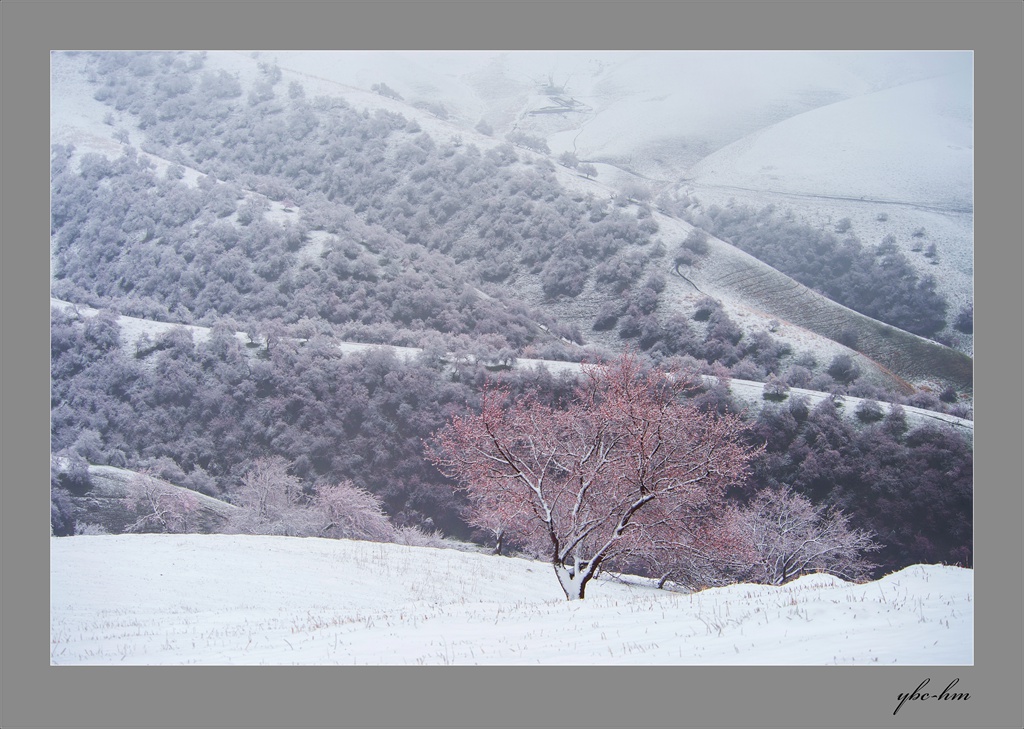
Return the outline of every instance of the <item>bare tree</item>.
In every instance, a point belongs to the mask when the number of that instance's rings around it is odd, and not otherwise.
[[[196,495],[184,489],[180,489],[161,481],[149,473],[144,472],[135,475],[128,485],[128,494],[125,500],[128,510],[137,516],[136,520],[125,527],[124,532],[144,532],[185,533],[195,530],[195,519],[199,509],[199,500]]]
[[[512,505],[503,503],[499,488],[474,490],[468,494],[470,502],[463,515],[467,523],[488,533],[495,539],[494,554],[501,555],[507,542],[516,542],[514,531],[510,532],[512,525],[522,520],[526,515],[515,511]]]
[[[848,517],[839,510],[814,505],[806,498],[787,489],[763,489],[748,507],[737,511],[737,520],[756,553],[757,570],[753,578],[760,582],[779,585],[811,572],[826,572],[848,580],[864,580],[875,566],[863,556],[864,552],[876,551],[880,548],[870,532],[851,528]]]
[[[241,483],[234,495],[234,501],[241,508],[232,521],[232,527],[237,531],[250,534],[270,534],[296,536],[308,536],[316,531],[316,520],[313,512],[304,505],[301,483],[297,477],[288,473],[289,463],[279,456],[255,460],[241,479]]]
[[[337,484],[318,488],[311,505],[320,521],[320,526],[317,532],[318,536],[335,538],[354,539],[385,542],[395,540],[395,529],[384,512],[380,499],[368,491],[357,487],[348,480]]]
[[[627,354],[606,366],[586,366],[572,403],[562,410],[543,404],[528,396],[514,402],[508,391],[490,386],[483,394],[481,412],[457,417],[438,433],[439,452],[431,456],[447,475],[457,479],[480,510],[479,516],[500,520],[516,538],[547,555],[568,600],[583,599],[586,586],[604,564],[633,560],[654,549],[653,535],[676,535],[676,541],[698,546],[718,540],[714,516],[725,513],[724,488],[743,477],[754,452],[740,443],[742,425],[738,418],[700,413],[680,397],[695,381],[678,371],[644,370],[635,354]]]
[[[657,588],[663,588],[669,580],[692,590],[731,584],[749,579],[753,573],[756,556],[739,520],[735,508],[721,512],[717,510],[710,513],[691,516],[688,529],[664,528],[650,530],[650,542],[639,556],[638,565],[658,579]]]

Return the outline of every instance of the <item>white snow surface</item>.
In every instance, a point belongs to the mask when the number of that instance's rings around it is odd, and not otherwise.
[[[134,664],[351,664],[370,665],[490,664],[905,665],[971,665],[973,661],[973,570],[955,567],[915,565],[870,583],[852,584],[827,575],[809,575],[781,587],[744,584],[687,594],[656,589],[641,579],[602,578],[589,584],[585,601],[566,602],[547,563],[450,550],[353,541],[229,535],[106,535],[51,538],[51,664]]]
[[[917,82],[823,106],[762,129],[706,157],[690,171],[696,185],[730,185],[743,188],[812,196],[864,198],[970,211],[973,203],[973,127],[972,74],[958,73]]]

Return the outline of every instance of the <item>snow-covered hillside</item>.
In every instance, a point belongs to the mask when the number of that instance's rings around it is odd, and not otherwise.
[[[259,61],[276,61],[285,72],[295,72],[308,78],[363,89],[382,82],[400,94],[407,103],[442,101],[453,122],[473,127],[481,118],[490,124],[499,138],[514,127],[545,136],[555,154],[574,149],[581,157],[617,161],[646,176],[670,179],[708,154],[765,127],[822,106],[962,70],[963,58],[951,53],[749,52],[619,52],[491,51],[409,52],[359,51],[340,53],[302,52],[261,52]],[[551,105],[554,94],[580,103],[572,113],[533,115],[529,112]],[[226,56],[211,54],[211,62],[224,63]]]
[[[566,151],[598,166],[598,181],[584,181],[561,169],[562,184],[600,194],[640,180],[654,193],[686,194],[707,206],[735,202],[793,211],[800,220],[829,229],[845,217],[853,222],[852,232],[869,246],[891,235],[920,275],[935,275],[938,291],[950,301],[950,318],[973,301],[973,56],[968,52],[377,52],[306,52],[210,53],[208,63],[244,78],[255,75],[258,63],[278,62],[286,78],[300,81],[310,94],[341,95],[359,106],[377,106],[408,115],[424,104],[444,106],[444,121],[419,110],[420,126],[440,139],[461,135],[486,147],[514,130],[545,139],[554,158]],[[402,96],[398,101],[368,91],[382,82]],[[958,350],[971,354],[973,342],[949,329]],[[481,120],[493,129],[490,139],[473,131]],[[572,107],[563,113],[535,113],[563,103]],[[939,255],[923,257],[920,247],[934,243]],[[667,232],[669,220],[658,220]]]
[[[208,327],[175,324],[118,315],[117,321],[121,334],[121,346],[126,355],[133,356],[140,341],[144,338],[154,340],[176,328],[183,327],[190,332],[195,342],[205,342],[211,334]],[[927,423],[946,423],[966,432],[973,433],[973,421],[943,413],[910,406],[902,406],[909,423],[915,426]],[[730,392],[743,406],[756,410],[763,404],[764,383],[733,378],[729,382]],[[423,350],[419,348],[381,345],[343,341],[337,343],[339,350],[348,355],[357,355],[379,349],[386,349],[400,359],[411,360],[419,356]],[[518,357],[512,368],[525,369],[543,368],[555,375],[566,373],[574,375],[580,372],[582,366],[580,362],[537,359]],[[82,317],[90,318],[99,314],[99,310],[83,305],[78,305],[57,299],[51,299],[51,308],[72,312]],[[832,396],[828,393],[801,388],[790,388],[790,397],[804,397],[812,408]],[[856,409],[865,400],[847,395],[844,399],[848,406],[842,410],[845,416],[855,420]],[[250,343],[248,335],[237,331],[235,335],[242,343]],[[710,385],[718,383],[717,378],[707,375],[704,380]],[[880,403],[886,413],[891,409],[891,403]]]
[[[890,235],[921,276],[933,274],[953,313],[973,301],[974,248],[973,227],[974,141],[973,82],[968,55],[963,54],[964,70],[885,89],[828,104],[765,127],[705,157],[690,169],[679,191],[698,199],[704,206],[742,204],[759,209],[769,205],[794,212],[801,220],[829,230],[844,218],[852,224],[851,232],[867,245],[876,245]],[[922,256],[923,246],[935,244],[937,256]],[[958,345],[969,353],[973,349],[968,341]]]
[[[968,73],[935,78],[842,101],[795,116],[749,136],[705,158],[690,171],[696,185],[730,185],[743,188],[830,197],[869,198],[927,206],[971,210],[973,192],[973,131],[972,76]]]
[[[809,575],[783,587],[740,585],[687,594],[657,590],[639,580],[601,579],[591,585],[584,602],[565,602],[548,564],[519,559],[379,543],[255,536],[197,535],[120,535],[51,539],[51,664],[624,664],[969,665],[973,663],[973,571],[954,567],[914,565],[870,584],[854,585],[826,575]]]
[[[545,138],[555,156],[566,150],[599,166],[599,180],[584,180],[568,169],[557,167],[560,183],[586,194],[613,195],[615,187],[645,177],[653,192],[688,193],[708,206],[734,200],[760,207],[773,203],[814,224],[829,227],[845,217],[853,220],[853,232],[870,246],[891,234],[920,274],[936,274],[938,290],[950,300],[950,318],[973,300],[973,138],[970,53],[926,53],[498,52],[210,52],[205,64],[249,83],[259,77],[260,64],[278,63],[286,81],[300,83],[308,96],[338,96],[358,107],[375,107],[409,115],[436,139],[463,137],[485,147],[498,143],[513,129]],[[95,98],[78,69],[83,59],[56,53],[52,60],[53,109],[51,128],[52,141],[74,143],[78,150],[117,155],[126,148],[113,138],[124,133],[134,146],[144,141],[127,112],[113,112]],[[845,348],[832,341],[838,333],[799,318],[803,303],[795,311],[775,312],[775,299],[750,302],[750,292],[707,280],[700,285],[706,293],[727,302],[730,312],[761,313],[763,321],[782,320],[803,328],[776,332],[793,347],[810,332],[819,335],[798,344],[826,361]],[[586,331],[602,301],[588,292],[566,305],[549,304],[538,279],[517,283],[517,296],[569,323],[579,322]],[[947,384],[970,391],[970,381],[903,370],[893,357],[872,351],[867,355],[905,380],[939,390]],[[691,227],[661,214],[656,217],[669,248]],[[553,105],[555,98],[579,102],[572,112],[536,115],[530,112]],[[949,329],[957,350],[972,352],[972,340]],[[381,82],[402,95],[399,101],[370,91]],[[423,105],[443,104],[445,120],[423,110]],[[490,138],[473,131],[481,119],[494,128]],[[937,257],[913,252],[925,244],[937,246]],[[671,280],[666,298],[679,298],[681,287]],[[867,363],[867,376],[893,384]],[[731,247],[722,247],[715,258],[733,260]],[[826,304],[829,320],[847,315]],[[277,202],[267,218],[284,219]],[[186,179],[194,181],[200,173],[186,168]],[[935,203],[953,205],[955,210],[933,209]],[[928,238],[911,237],[914,231],[925,229]],[[168,162],[149,155],[160,169]]]

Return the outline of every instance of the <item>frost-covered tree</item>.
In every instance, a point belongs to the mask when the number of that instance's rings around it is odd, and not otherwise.
[[[573,169],[577,168],[581,162],[573,152],[566,151],[559,156],[559,163],[568,168]]]
[[[681,397],[694,383],[682,371],[645,370],[636,355],[628,353],[605,366],[587,366],[570,404],[563,408],[543,404],[529,395],[513,400],[508,390],[489,386],[483,393],[481,411],[458,416],[438,433],[439,450],[431,456],[446,474],[458,480],[482,515],[505,520],[508,532],[548,558],[568,600],[583,599],[587,584],[603,566],[634,561],[655,548],[653,538],[699,547],[718,538],[714,517],[725,513],[724,490],[744,476],[754,451],[740,442],[742,425],[738,418],[699,412]]]
[[[763,489],[748,507],[737,512],[737,520],[757,555],[755,580],[769,584],[780,585],[805,574],[816,572],[826,572],[848,580],[864,580],[875,565],[868,561],[864,553],[878,550],[880,546],[873,541],[873,533],[850,527],[849,518],[839,510],[814,505],[806,498],[785,487],[780,489]]]
[[[383,82],[371,86],[372,91],[388,98],[401,101],[404,98],[396,91]]]
[[[380,499],[366,490],[357,487],[349,481],[343,481],[337,484],[318,488],[311,505],[321,521],[317,534],[326,537],[346,539],[355,539],[386,542],[395,539],[395,529],[384,513]]]
[[[128,494],[125,499],[126,508],[137,517],[135,521],[125,527],[125,532],[187,533],[195,530],[199,507],[199,498],[191,492],[174,486],[160,480],[151,473],[143,472],[134,476],[128,485]]]
[[[254,460],[241,479],[241,483],[234,495],[234,502],[241,508],[232,521],[232,528],[242,533],[287,535],[291,536],[308,535],[315,529],[315,519],[313,513],[301,503],[303,497],[300,479],[289,473],[289,462],[278,456],[261,458]]]
[[[782,379],[773,374],[768,377],[763,388],[763,399],[779,401],[786,399],[790,390],[790,386]]]

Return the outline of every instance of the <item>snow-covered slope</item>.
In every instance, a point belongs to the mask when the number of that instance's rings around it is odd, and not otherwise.
[[[872,583],[854,585],[826,575],[809,575],[783,587],[740,585],[687,594],[657,590],[639,581],[597,580],[583,602],[566,602],[548,565],[519,559],[389,544],[297,538],[212,535],[129,535],[56,538],[51,540],[51,664],[623,664],[970,665],[973,661],[973,570],[943,566],[913,566]]]
[[[689,172],[697,186],[722,185],[811,196],[864,198],[966,211],[972,209],[973,183],[973,125],[972,76],[965,72],[908,84],[824,106],[790,118],[752,134],[706,157]]]
[[[210,329],[202,326],[174,324],[118,315],[117,321],[121,334],[121,346],[126,355],[133,356],[140,338],[154,340],[180,326],[190,332],[195,342],[204,342],[210,337]],[[950,424],[963,432],[973,433],[974,422],[959,417],[905,405],[903,410],[910,423],[914,426],[939,422]],[[337,343],[339,350],[347,355],[357,355],[378,349],[388,350],[402,360],[413,360],[421,354],[421,348],[382,345],[342,341]],[[763,402],[764,383],[738,379],[729,379],[730,391],[739,402],[755,411]],[[582,370],[579,362],[536,359],[521,357],[516,359],[514,367],[521,369],[543,368],[555,375],[566,373],[573,375]],[[76,305],[57,299],[51,299],[51,307],[89,318],[98,315],[100,311],[84,305]],[[832,396],[828,393],[792,387],[789,396],[806,398],[811,408]],[[847,406],[840,411],[854,422],[857,407],[864,401],[860,398],[849,396],[843,398]],[[237,331],[234,336],[243,344],[250,343],[248,335]],[[717,378],[709,376],[705,380],[710,384],[717,383]],[[867,365],[870,361],[858,356],[857,362]],[[891,406],[885,402],[882,406],[887,413]]]
[[[472,127],[481,119],[487,120],[499,137],[514,127],[545,136],[555,153],[575,149],[581,157],[614,160],[648,176],[674,179],[679,171],[708,154],[762,128],[818,107],[947,73],[963,67],[962,59],[949,53],[751,52],[666,51],[660,52],[449,51],[413,52],[365,51],[333,53],[302,51],[260,53],[260,61],[276,61],[285,72],[361,89],[383,82],[409,102],[442,101],[454,122]],[[551,104],[552,91],[580,103],[577,112],[531,116],[530,112]],[[210,55],[211,62],[222,63],[225,57]]]
[[[825,227],[846,216],[853,220],[853,230],[868,246],[891,234],[921,274],[936,274],[939,291],[950,299],[950,319],[973,299],[973,213],[969,212],[972,168],[969,53],[739,53],[375,52],[212,52],[206,64],[249,81],[259,76],[259,64],[279,63],[286,81],[300,81],[309,96],[336,95],[359,107],[379,107],[410,115],[439,140],[463,134],[475,144],[496,144],[513,127],[546,137],[554,155],[572,148],[583,159],[604,160],[598,180],[585,180],[558,166],[559,181],[577,191],[604,196],[635,173],[658,178],[654,188],[673,189],[696,162],[701,174],[682,188],[708,205],[735,198],[759,207],[773,202]],[[692,272],[689,279],[703,292],[723,300],[744,331],[756,331],[775,319],[784,322],[775,336],[826,361],[846,349],[833,341],[843,328],[861,329],[864,377],[892,386],[890,372],[912,384],[939,390],[950,384],[968,397],[972,387],[971,363],[911,336],[880,337],[876,325],[807,291],[730,246],[716,245],[715,261]],[[76,143],[79,149],[117,155],[125,148],[112,137],[125,127],[132,145],[142,141],[126,114],[114,113],[91,97],[92,88],[74,75],[75,57],[54,55],[52,140]],[[549,306],[559,319],[587,330],[603,300],[587,293],[563,305],[547,303],[537,277],[517,283],[517,295],[532,306]],[[584,111],[534,117],[528,112],[553,101],[544,91],[549,82],[583,105]],[[686,223],[655,214],[669,249],[690,230]],[[672,277],[665,298],[683,307],[697,293]],[[450,117],[443,121],[413,106],[419,102],[443,103]],[[940,199],[959,200],[968,213],[920,207]],[[370,92],[375,83],[386,83],[404,96],[403,102]],[[949,330],[958,351],[972,353],[971,337]],[[938,246],[937,258],[911,252],[921,241]],[[471,131],[481,118],[495,127],[490,139]],[[927,228],[926,239],[911,237],[918,228]],[[200,174],[186,169],[191,182]]]

